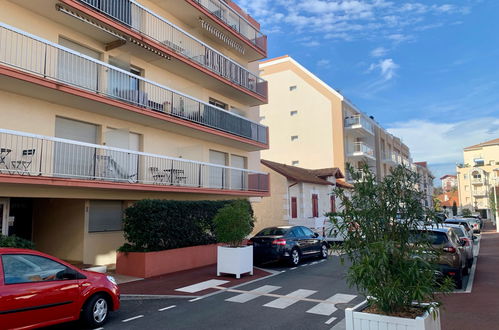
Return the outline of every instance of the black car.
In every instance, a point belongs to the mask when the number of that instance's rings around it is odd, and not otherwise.
[[[287,261],[292,265],[298,265],[302,258],[313,257],[327,258],[328,254],[328,243],[321,237],[308,228],[303,226],[281,226],[277,227],[269,227],[262,230],[248,241],[248,245],[253,245],[254,264],[259,264],[274,261]]]

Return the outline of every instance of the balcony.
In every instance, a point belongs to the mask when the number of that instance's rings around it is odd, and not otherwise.
[[[398,158],[397,154],[389,152],[385,152],[383,160],[386,163],[392,166],[397,166],[398,164]]]
[[[228,137],[232,136],[247,139],[249,143],[264,145],[268,144],[267,127],[243,117],[214,106],[174,90],[76,52],[61,46],[28,34],[16,29],[0,23],[0,44],[4,45],[0,50],[0,62],[7,65],[41,77],[75,87],[100,96],[119,101],[139,108],[140,114],[153,115],[162,114],[165,120],[169,118],[177,120],[180,124],[185,123],[194,123],[199,128],[207,127],[221,133],[229,133]],[[191,135],[199,134],[199,129],[188,128],[182,134]],[[124,112],[113,111],[114,115],[126,119]]]
[[[180,28],[141,5],[132,0],[114,1],[82,0],[68,1],[63,2],[72,6],[74,2],[81,3],[109,17],[125,26],[131,38],[133,33],[137,32],[165,48],[174,56],[183,58],[210,71],[225,81],[236,86],[257,97],[261,102],[265,103],[267,98],[267,82],[234,61]],[[140,40],[131,40],[139,45],[148,44],[148,39],[140,38]],[[192,79],[186,71],[187,77]],[[145,49],[151,49],[147,45]]]
[[[351,132],[353,136],[358,137],[362,137],[370,135],[374,135],[374,131],[372,123],[371,123],[361,115],[355,115],[350,117],[345,118],[345,128]]]
[[[269,187],[268,174],[239,168],[235,168],[147,153],[115,148],[63,139],[8,130],[0,128],[0,181],[6,181],[6,177],[15,176],[22,179],[39,179],[42,184],[44,178],[51,178],[59,180],[82,180],[87,183],[89,187],[97,186],[101,183],[109,183],[125,185],[124,189],[134,189],[164,191],[183,191],[187,189],[191,192],[196,190],[219,194],[225,194],[256,195],[268,192]]]
[[[476,197],[482,197],[487,196],[487,190],[485,189],[476,189],[472,190],[472,195]]]
[[[366,159],[375,160],[376,158],[374,154],[374,150],[366,144],[363,142],[354,142],[353,146],[352,147],[348,149],[348,153],[347,156],[351,158]]]
[[[222,22],[256,47],[264,54],[266,55],[267,49],[267,38],[253,25],[239,13],[225,2],[220,0],[193,0],[216,17]]]
[[[481,177],[472,177],[471,179],[471,183],[474,185],[481,185],[485,184],[485,180]]]

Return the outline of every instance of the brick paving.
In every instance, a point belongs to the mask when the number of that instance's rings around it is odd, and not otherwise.
[[[175,291],[176,289],[205,281],[215,279],[230,281],[220,286],[226,287],[230,287],[270,275],[271,273],[255,268],[253,277],[248,274],[241,275],[241,279],[236,279],[234,275],[228,275],[216,276],[216,269],[217,267],[215,263],[214,265],[163,275],[126,283],[119,284],[121,294],[154,295],[175,295],[186,296],[190,295],[196,297],[216,291],[215,289],[209,289],[191,294]]]
[[[483,229],[480,248],[474,281],[471,293],[453,293],[442,298],[443,304],[441,318],[442,330],[452,330],[456,329],[465,330],[475,330],[473,329],[488,330],[499,329],[499,233],[497,233],[494,225],[487,221]]]

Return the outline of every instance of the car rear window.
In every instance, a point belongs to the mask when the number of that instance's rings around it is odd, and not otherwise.
[[[428,231],[419,231],[411,233],[411,236],[410,241],[413,242],[419,241],[419,242],[423,241],[427,241],[431,244],[436,245],[440,245],[445,243],[448,241],[447,236],[444,232]]]
[[[462,228],[456,227],[452,227],[452,228],[458,236],[458,237],[462,238],[460,237],[466,237],[466,235],[463,230]]]
[[[271,228],[266,228],[260,231],[256,236],[279,236],[284,235],[287,233],[288,229],[287,228],[269,227]]]
[[[470,229],[469,225],[467,221],[446,221],[446,223],[457,224],[462,225],[468,230]]]

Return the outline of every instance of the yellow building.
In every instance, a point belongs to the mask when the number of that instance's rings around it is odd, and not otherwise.
[[[261,123],[271,127],[271,148],[262,152],[262,158],[285,164],[311,169],[337,167],[349,178],[349,173],[345,170],[347,162],[358,168],[361,162],[366,161],[374,173],[380,178],[389,173],[389,169],[401,163],[409,166],[411,162],[409,148],[398,138],[390,134],[371,117],[366,115],[340,93],[328,85],[288,55],[260,62],[260,74],[269,82],[269,103],[261,107]]]
[[[266,37],[260,33],[260,25],[233,3],[220,0],[176,1],[142,0],[99,1],[95,0],[47,0],[41,1],[5,0],[0,2],[0,221],[2,234],[20,236],[34,241],[38,249],[64,259],[87,264],[114,264],[116,250],[124,241],[121,222],[123,209],[134,201],[146,198],[188,200],[248,198],[266,196],[269,189],[268,175],[260,171],[260,150],[268,148],[268,128],[259,123],[259,105],[267,102],[267,84],[249,64],[266,57]]]
[[[456,167],[457,174],[459,197],[462,209],[468,209],[474,212],[479,212],[483,218],[492,219],[490,199],[493,192],[492,187],[499,185],[499,139],[492,140],[464,148],[463,153],[464,162]]]

